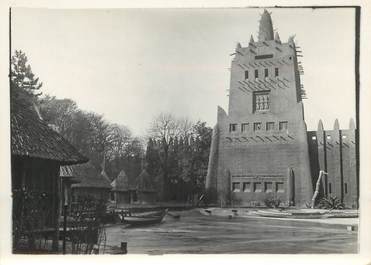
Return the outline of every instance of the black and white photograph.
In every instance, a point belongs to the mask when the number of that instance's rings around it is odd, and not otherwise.
[[[361,169],[365,160],[361,151],[369,142],[362,142],[363,128],[367,128],[368,116],[360,115],[361,96],[364,90],[361,71],[363,29],[361,22],[364,8],[357,5],[324,5],[280,6],[272,5],[231,7],[89,8],[58,8],[9,6],[8,94],[9,156],[8,193],[10,226],[8,230],[12,255],[126,255],[137,254],[166,256],[170,254],[270,254],[360,254],[360,235],[367,232],[360,219],[370,194],[362,188],[363,178],[369,178],[369,173]]]

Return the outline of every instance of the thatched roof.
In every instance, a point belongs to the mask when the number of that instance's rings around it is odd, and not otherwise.
[[[135,185],[132,185],[129,180],[129,178],[126,174],[124,170],[121,170],[117,177],[113,180],[111,184],[113,192],[114,191],[123,191],[136,190]]]
[[[80,165],[76,165],[72,167],[74,176],[79,178],[81,181],[80,183],[72,185],[72,188],[94,188],[111,189],[110,181],[101,173],[89,162],[89,163],[84,164]]]
[[[59,175],[63,182],[68,184],[70,185],[74,183],[80,183],[81,181],[81,179],[77,177],[74,176],[73,167],[74,166],[68,165],[64,166],[60,166],[60,175]]]
[[[60,177],[73,177],[74,175],[72,166],[66,165],[68,166],[61,166],[60,169]]]
[[[41,120],[33,107],[23,103],[18,98],[12,98],[11,103],[11,151],[12,155],[23,156],[28,157],[45,159],[57,161],[62,165],[70,165],[88,162],[88,159],[82,155],[66,140],[58,133],[49,127],[48,124]]]
[[[149,175],[149,173],[144,169],[138,177],[137,182],[137,190],[143,192],[156,192],[156,189],[154,188],[153,181],[153,177]]]

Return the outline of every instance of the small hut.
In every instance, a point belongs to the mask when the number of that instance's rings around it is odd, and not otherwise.
[[[129,178],[126,174],[124,170],[121,170],[117,177],[113,180],[111,184],[112,188],[113,200],[117,204],[129,204],[137,201],[136,189],[135,185],[131,185]]]
[[[107,202],[109,198],[109,194],[111,189],[110,181],[104,171],[104,170],[100,173],[90,162],[83,165],[77,165],[73,167],[74,175],[81,181],[80,183],[72,184],[71,188],[72,190],[72,197],[73,203],[85,198],[91,198],[98,201]]]
[[[11,102],[11,168],[13,203],[13,251],[17,252],[35,250],[35,238],[45,231],[54,240],[52,245],[55,252],[58,249],[60,201],[60,166],[78,164],[87,162],[89,160],[83,156],[67,141],[63,137],[48,126],[39,116],[35,107],[22,101],[20,98],[12,97]],[[28,238],[28,243],[24,250],[23,238]]]
[[[137,190],[138,202],[144,204],[149,204],[154,203],[156,202],[157,192],[155,188],[154,187],[153,179],[146,170],[145,168],[138,177],[137,182]]]

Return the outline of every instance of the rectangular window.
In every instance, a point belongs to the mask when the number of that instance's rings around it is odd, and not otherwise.
[[[229,127],[229,131],[232,132],[236,131],[237,129],[237,124],[230,124]]]
[[[254,122],[254,131],[260,131],[261,129],[261,123],[260,122],[256,122],[255,124]]]
[[[246,192],[250,192],[251,190],[251,183],[249,182],[244,182],[243,185],[243,191]]]
[[[266,125],[266,129],[267,131],[271,131],[275,129],[275,123],[273,122],[267,122]]]
[[[256,60],[260,59],[264,59],[273,58],[273,54],[262,54],[264,55],[259,55],[255,56],[255,59],[258,59]]]
[[[269,91],[264,91],[262,92],[254,92],[253,97],[254,111],[264,111],[269,110],[270,106],[270,95]]]
[[[331,183],[328,184],[329,193],[330,193],[331,195],[332,191]]]
[[[273,191],[272,188],[273,185],[272,182],[265,182],[264,184],[265,188],[265,192],[269,193]]]
[[[278,77],[279,75],[279,68],[275,68],[275,77]]]
[[[289,129],[288,128],[288,122],[286,121],[282,121],[284,122],[279,122],[279,130],[282,131]]]
[[[241,132],[245,132],[248,131],[249,127],[249,123],[242,123],[241,126]]]
[[[254,185],[254,192],[261,192],[262,190],[262,183],[260,182],[255,182]]]
[[[279,193],[283,193],[284,191],[284,183],[282,182],[276,182],[276,192]]]
[[[258,78],[259,76],[258,69],[255,69],[255,78]]]
[[[264,70],[264,77],[267,78],[268,76],[268,70],[266,67]]]
[[[344,191],[346,195],[348,193],[347,184],[348,183],[344,183]]]
[[[245,71],[245,79],[248,79],[249,77],[249,72],[247,71]]]
[[[240,183],[238,182],[233,182],[232,185],[232,191],[235,192],[240,192]]]

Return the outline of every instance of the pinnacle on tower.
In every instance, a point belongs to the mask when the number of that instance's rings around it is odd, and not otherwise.
[[[339,130],[339,128],[340,128],[338,119],[336,119],[334,123],[334,130]]]
[[[251,44],[255,42],[252,34],[250,38],[249,44]]]
[[[282,43],[281,42],[278,32],[275,32],[274,40],[278,43]]]
[[[236,50],[237,50],[242,48],[241,44],[238,42],[236,46]]]
[[[317,131],[323,131],[324,129],[322,120],[320,119],[318,124],[318,128]]]
[[[288,43],[293,44],[294,44],[294,39],[296,35],[291,35],[288,40]]]
[[[259,30],[258,41],[266,41],[273,40],[273,27],[271,18],[270,13],[266,10],[264,10],[260,20]]]

